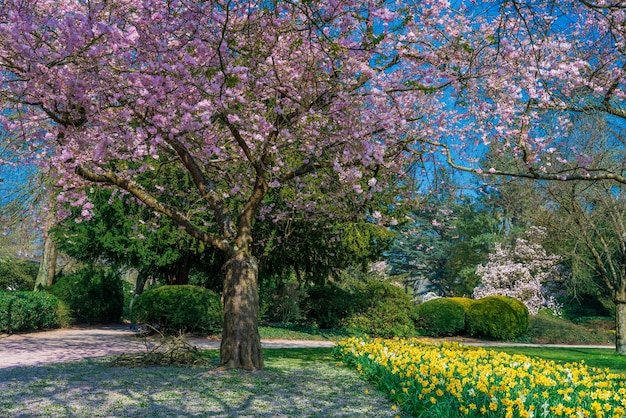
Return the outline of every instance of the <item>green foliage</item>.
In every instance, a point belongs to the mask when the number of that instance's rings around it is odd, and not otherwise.
[[[610,327],[605,326],[599,326],[599,321],[595,320],[592,327],[574,323],[567,320],[557,318],[544,311],[541,311],[536,315],[531,316],[529,328],[525,338],[530,342],[541,344],[603,344],[614,343],[614,338],[615,334],[614,329],[615,324],[614,320],[608,321],[613,329],[613,333],[610,332]]]
[[[28,331],[42,329],[57,328],[69,325],[69,312],[64,303],[54,296],[43,292],[23,291],[18,291],[14,292],[0,292],[0,332]]]
[[[15,291],[17,290],[22,291],[33,290],[38,267],[36,263],[23,260],[20,260],[10,257],[0,258],[0,291]]]
[[[584,317],[592,317],[596,316],[601,317],[610,316],[611,312],[607,308],[598,295],[594,294],[578,294],[575,300],[568,300],[563,305],[562,311],[565,318],[575,321],[579,318]]]
[[[151,275],[170,284],[186,284],[191,273],[200,270],[210,278],[219,277],[219,267],[224,263],[219,253],[215,250],[205,248],[204,244],[193,238],[167,217],[160,216],[143,205],[138,205],[134,199],[126,195],[114,195],[111,190],[94,187],[88,196],[94,205],[92,219],[78,223],[73,220],[80,215],[80,208],[72,208],[72,215],[55,227],[52,231],[60,250],[72,257],[83,262],[92,263],[104,259],[117,266],[133,267],[147,275]],[[188,178],[180,173],[164,173],[171,182],[179,187],[192,187],[188,182]],[[200,279],[207,281],[206,276]]]
[[[105,323],[119,321],[122,315],[124,299],[122,279],[118,273],[89,265],[76,273],[58,278],[56,283],[50,287],[49,292],[61,299],[70,307],[74,319],[80,322],[93,323]]]
[[[307,296],[302,300],[301,309],[308,321],[315,324],[323,329],[339,328],[342,322],[348,318],[354,313],[363,311],[367,305],[364,295],[345,290],[334,284],[329,284],[321,286],[315,286],[307,290]]]
[[[515,298],[502,296],[494,296],[500,298],[506,303],[514,310],[516,319],[517,321],[518,327],[526,332],[529,326],[529,313],[528,309],[524,303],[519,300]]]
[[[407,337],[415,335],[415,326],[414,305],[411,298],[400,288],[389,283],[377,281],[370,281],[365,287],[363,294],[368,304],[367,308],[347,318],[342,325],[349,330],[359,334],[366,334],[370,336],[386,338],[393,337]]]
[[[470,335],[475,336],[482,336],[502,340],[508,340],[517,338],[521,336],[527,331],[529,321],[528,312],[521,309],[517,303],[511,301],[512,298],[501,296],[490,296],[475,301],[469,308],[466,313],[466,326]]]
[[[132,315],[132,322],[140,324],[158,325],[159,331],[169,333],[186,332],[208,334],[214,334],[221,329],[223,318],[223,309],[219,295],[211,290],[192,285],[183,285],[173,286],[167,285],[151,289],[138,296],[133,304]]]
[[[294,281],[290,281],[281,285],[279,288],[275,287],[269,288],[265,286],[260,293],[261,303],[261,315],[263,319],[270,322],[287,323],[294,323],[299,321],[302,317],[300,309],[300,303],[305,294],[298,283]]]
[[[460,304],[464,307],[465,311],[474,303],[474,299],[467,298],[463,297],[451,297],[446,299],[451,300]]]
[[[465,319],[466,311],[471,305],[472,300],[464,298],[437,298],[422,303],[416,306],[417,324],[417,328],[420,334],[436,337],[458,335],[465,331]]]
[[[262,266],[260,273],[261,285],[281,287],[281,283],[269,284],[281,277],[290,277],[295,273],[301,284],[312,283],[322,287],[330,276],[336,278],[337,273],[349,267],[358,266],[363,269],[369,262],[377,260],[388,247],[394,235],[386,228],[363,221],[351,222],[332,222],[294,221],[290,220],[281,222],[256,222],[254,235],[270,237],[266,240],[262,254],[257,254]]]

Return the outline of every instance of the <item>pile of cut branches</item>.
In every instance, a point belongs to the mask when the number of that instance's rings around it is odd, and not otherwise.
[[[177,336],[166,336],[161,333],[161,340],[157,343],[151,342],[145,337],[146,352],[134,353],[124,353],[115,357],[112,365],[122,367],[172,366],[181,367],[209,366],[211,362],[209,358],[204,357],[201,350],[185,341],[185,337],[182,333]]]

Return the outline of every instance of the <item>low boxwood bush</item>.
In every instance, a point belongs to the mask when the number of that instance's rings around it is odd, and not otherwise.
[[[363,290],[363,295],[368,303],[364,310],[355,313],[342,322],[343,327],[355,334],[364,334],[374,337],[388,338],[393,337],[407,337],[415,335],[415,326],[414,305],[411,297],[406,294],[403,289],[388,283],[377,281],[369,281]]]
[[[417,328],[420,334],[424,335],[437,337],[442,336],[450,336],[462,334],[465,330],[466,324],[465,325],[466,307],[470,306],[472,301],[469,299],[465,299],[466,303],[459,300],[464,298],[437,298],[422,303],[416,306],[417,324]]]
[[[504,302],[505,302],[515,311],[516,319],[518,323],[519,328],[523,330],[523,334],[528,330],[530,321],[530,317],[528,309],[525,304],[516,298],[500,296]]]
[[[88,266],[74,274],[59,277],[56,282],[47,290],[66,303],[72,311],[72,315],[76,321],[87,323],[107,323],[120,321],[123,313],[124,304],[123,285],[119,273],[92,266]]]
[[[0,292],[0,332],[4,332],[8,333],[57,328],[68,326],[70,321],[69,312],[68,308],[64,303],[54,296],[44,292],[22,291],[15,292]]]
[[[219,294],[212,291],[195,285],[167,285],[148,290],[137,297],[134,302],[131,313],[131,320],[137,324],[147,324],[153,326],[158,326],[159,331],[171,334],[179,332],[213,334],[221,329],[223,318],[223,309]]]
[[[502,340],[507,340],[514,339],[521,336],[527,331],[529,322],[527,310],[518,309],[516,304],[507,297],[501,296],[490,296],[474,301],[466,312],[466,327],[470,335],[486,337]]]

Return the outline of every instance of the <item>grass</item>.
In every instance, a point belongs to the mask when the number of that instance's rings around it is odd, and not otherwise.
[[[564,348],[542,347],[490,347],[490,349],[497,351],[505,352],[509,354],[520,354],[565,363],[579,362],[584,361],[588,366],[603,369],[608,368],[613,372],[626,374],[626,356],[616,354],[614,349],[581,348]]]
[[[340,330],[324,330],[315,327],[291,324],[264,324],[259,327],[259,333],[262,339],[276,339],[299,340],[326,340],[337,341],[343,338],[351,336],[347,332]]]
[[[560,344],[570,344],[574,345],[585,344],[610,344],[614,343],[615,333],[614,329],[615,323],[614,318],[602,319],[594,319],[583,322],[579,324],[566,320],[553,317],[547,314],[541,313],[530,317],[530,324],[528,332],[521,340],[526,342]]]
[[[221,371],[217,369],[218,350],[205,351],[213,361],[213,366],[198,368],[149,367],[141,368],[111,367],[111,358],[101,358],[71,363],[0,370],[0,417],[63,417],[67,416],[80,417],[106,416],[143,417],[202,416],[223,417],[327,417],[396,416],[391,403],[381,392],[362,380],[352,371],[337,366],[330,349],[314,348],[310,349],[264,349],[265,370],[258,372],[235,370]]]

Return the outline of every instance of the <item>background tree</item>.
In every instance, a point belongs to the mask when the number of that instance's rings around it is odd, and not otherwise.
[[[72,208],[72,214],[65,219],[54,228],[53,233],[61,251],[73,258],[86,263],[105,262],[116,269],[135,268],[139,273],[136,292],[141,294],[146,279],[151,278],[170,285],[188,284],[191,272],[200,272],[204,286],[219,290],[221,261],[218,253],[207,248],[166,217],[161,216],[146,206],[138,203],[132,196],[114,193],[110,190],[97,187],[87,194],[93,205],[91,219],[83,221],[80,208]]]
[[[547,254],[541,243],[545,239],[546,229],[531,226],[527,231],[524,238],[517,238],[513,246],[505,247],[501,244],[496,244],[494,251],[489,256],[489,261],[484,265],[479,265],[477,269],[477,275],[481,277],[481,283],[474,290],[474,298],[478,299],[488,296],[508,296],[517,299],[525,304],[530,314],[535,314],[542,308],[547,308],[558,314],[560,308],[553,296],[549,295],[545,286],[548,282],[560,280],[557,266],[560,260],[559,256]]]

